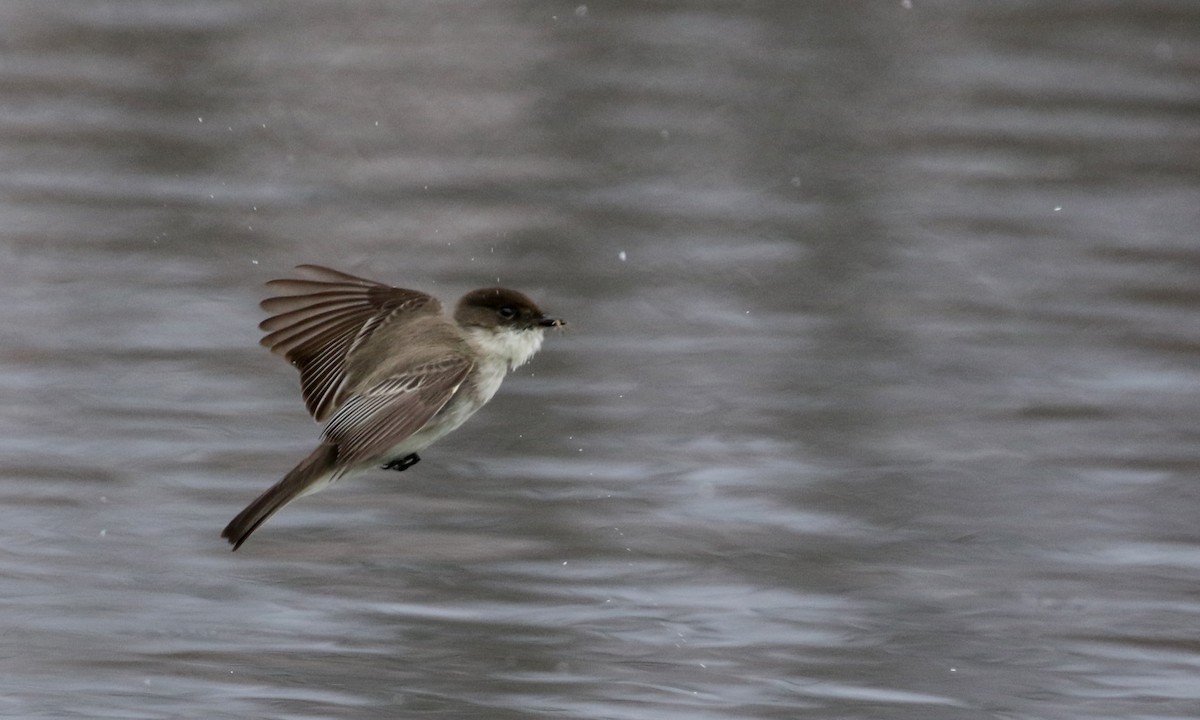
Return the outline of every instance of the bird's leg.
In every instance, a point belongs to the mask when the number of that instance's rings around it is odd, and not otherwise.
[[[388,470],[403,471],[416,464],[420,461],[420,457],[415,452],[401,458],[393,460],[382,467],[382,469]]]

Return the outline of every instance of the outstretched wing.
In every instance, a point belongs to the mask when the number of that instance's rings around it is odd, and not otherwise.
[[[261,308],[274,314],[258,326],[268,333],[260,343],[286,359],[300,371],[303,396],[308,410],[316,420],[323,421],[335,411],[344,399],[347,357],[382,325],[420,315],[440,313],[441,305],[435,298],[421,292],[392,287],[320,266],[302,264],[296,268],[309,279],[279,279],[268,282],[266,286],[281,294],[262,301]]]
[[[455,394],[471,370],[472,364],[466,357],[452,356],[445,359],[416,366],[388,378],[364,392],[348,397],[331,419],[324,432],[326,441],[337,444],[338,465],[345,467],[374,459],[382,459],[383,454],[422,428]]]

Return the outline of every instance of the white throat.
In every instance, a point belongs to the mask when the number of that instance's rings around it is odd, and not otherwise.
[[[545,331],[541,327],[523,330],[508,328],[489,329],[473,327],[466,329],[466,334],[479,352],[481,364],[503,364],[504,370],[516,368],[526,363],[541,348]]]
[[[478,362],[474,375],[475,394],[478,406],[487,402],[495,394],[508,371],[525,363],[537,352],[542,343],[544,331],[539,328],[529,330],[501,329],[489,329],[473,327],[464,329],[467,338],[474,345],[478,355]]]

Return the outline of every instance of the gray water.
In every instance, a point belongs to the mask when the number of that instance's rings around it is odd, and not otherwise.
[[[1197,718],[1200,705],[1200,3],[1170,2],[655,3],[14,0],[0,4],[0,502],[0,716],[61,718],[563,718],[628,720]],[[316,262],[450,299],[494,282],[522,289],[569,322],[482,412],[403,475],[381,471],[302,500],[273,518],[236,554],[217,536],[230,517],[307,453],[320,434],[302,407],[294,371],[258,345],[262,283]]]

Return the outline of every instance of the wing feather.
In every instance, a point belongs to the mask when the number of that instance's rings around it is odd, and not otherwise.
[[[262,300],[261,307],[272,314],[259,325],[266,333],[261,343],[286,359],[299,370],[306,407],[315,419],[322,422],[335,412],[344,399],[347,358],[382,326],[421,315],[440,313],[440,303],[429,295],[416,291],[392,287],[320,266],[302,265],[296,269],[304,278],[288,278],[269,281],[266,286],[279,294]]]
[[[362,326],[371,316],[369,308],[364,308],[360,304],[326,311],[314,310],[301,310],[283,314],[273,316],[259,326],[267,333],[260,342],[277,354],[284,355],[296,346],[335,328],[344,333],[343,325]]]
[[[329,422],[324,432],[326,440],[337,444],[339,465],[348,466],[383,458],[384,454],[419,430],[445,406],[459,389],[473,365],[466,357],[456,356],[417,366],[399,375],[393,376],[362,392],[346,398]]]
[[[344,325],[361,325],[360,313],[356,310],[341,310],[335,313],[324,313],[311,317],[299,319],[291,325],[286,325],[264,336],[261,343],[277,354],[285,354],[296,346],[330,331],[339,329]]]
[[[361,293],[314,293],[304,296],[287,296],[268,298],[259,305],[267,310],[277,314],[260,323],[260,328],[266,330],[282,326],[287,323],[306,318],[321,313],[352,308],[361,299]],[[326,299],[321,299],[323,295]]]
[[[376,282],[323,266],[312,264],[302,264],[295,267],[302,274],[324,282],[359,284],[367,287],[378,285]]]

